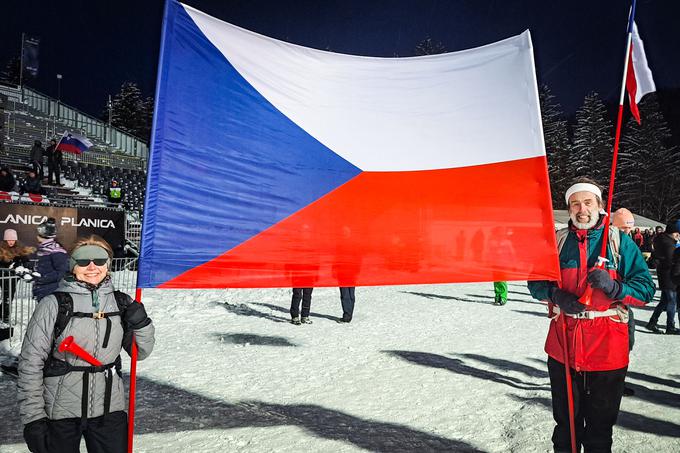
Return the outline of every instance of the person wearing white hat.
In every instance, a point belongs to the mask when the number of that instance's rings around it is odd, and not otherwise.
[[[561,282],[537,281],[527,283],[533,298],[548,302],[551,320],[545,347],[547,355],[555,425],[552,438],[554,451],[571,451],[570,421],[566,371],[572,376],[573,401],[577,402],[574,416],[577,450],[605,452],[611,451],[613,427],[617,420],[629,358],[627,315],[627,305],[644,305],[651,301],[655,291],[654,283],[639,249],[629,237],[612,227],[606,249],[607,261],[604,268],[596,267],[604,236],[602,190],[594,181],[582,178],[566,190],[565,199],[570,217],[569,226],[557,232]],[[580,301],[588,286],[593,290],[588,306]]]

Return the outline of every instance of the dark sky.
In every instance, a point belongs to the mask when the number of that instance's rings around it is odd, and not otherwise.
[[[548,84],[567,113],[574,113],[588,92],[597,91],[608,100],[617,101],[620,88],[629,0],[325,0],[186,0],[187,4],[226,21],[268,36],[306,46],[351,54],[378,56],[412,56],[417,43],[427,36],[442,42],[448,51],[471,48],[516,35],[528,28],[532,32],[539,82]],[[38,90],[57,97],[56,73],[63,74],[61,92],[63,101],[88,113],[99,115],[109,93],[115,93],[124,81],[136,81],[147,96],[154,92],[163,6],[163,0],[80,1],[76,0],[7,0],[3,6],[4,16],[0,30],[0,65],[19,52],[22,31],[41,37],[40,74],[32,84]],[[680,34],[677,23],[680,13],[680,0],[639,0],[636,19],[658,89],[680,88]]]

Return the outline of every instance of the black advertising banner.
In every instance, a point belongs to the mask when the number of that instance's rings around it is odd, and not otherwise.
[[[36,37],[25,36],[23,44],[23,58],[24,70],[34,78],[37,77],[39,66],[39,45],[40,39]]]
[[[104,238],[116,252],[123,249],[125,240],[125,215],[124,211],[101,209],[54,207],[40,205],[0,203],[0,236],[7,228],[16,230],[20,241],[26,245],[37,247],[37,226],[49,217],[55,218],[57,227],[57,241],[69,251],[77,237],[96,234]]]

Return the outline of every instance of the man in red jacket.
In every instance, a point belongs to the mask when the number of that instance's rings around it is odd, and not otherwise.
[[[639,249],[630,237],[613,228],[607,249],[607,261],[604,269],[595,268],[602,246],[603,234],[601,189],[593,182],[584,178],[569,188],[565,196],[570,217],[568,229],[558,231],[558,244],[562,244],[559,255],[562,283],[545,281],[529,282],[529,290],[534,298],[548,301],[552,320],[546,342],[555,426],[552,438],[555,452],[570,452],[570,438],[562,323],[566,323],[568,362],[571,375],[575,412],[575,427],[578,450],[582,444],[586,452],[610,452],[612,444],[612,429],[617,419],[629,357],[627,315],[627,305],[644,305],[652,299],[655,288],[648,269]],[[578,301],[589,285],[593,290],[592,301],[588,307]]]

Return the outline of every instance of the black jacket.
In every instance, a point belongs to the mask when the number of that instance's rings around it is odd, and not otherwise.
[[[657,236],[654,240],[654,251],[652,256],[657,262],[657,273],[659,285],[659,289],[664,290],[676,290],[676,285],[672,279],[672,272],[673,256],[676,249],[676,241],[670,234],[662,233]]]
[[[54,165],[61,166],[63,159],[62,150],[56,150],[54,145],[50,145],[45,151],[47,158],[47,162],[49,167]]]
[[[31,150],[30,158],[31,162],[37,162],[41,164],[41,166],[43,162],[43,158],[44,148],[40,145],[34,145]]]
[[[8,174],[4,175],[0,174],[0,190],[8,192],[13,191],[16,184],[16,180],[11,171],[7,168],[1,168]]]
[[[21,187],[21,193],[39,194],[43,194],[42,186],[39,178],[31,178],[27,177],[24,181]]]

